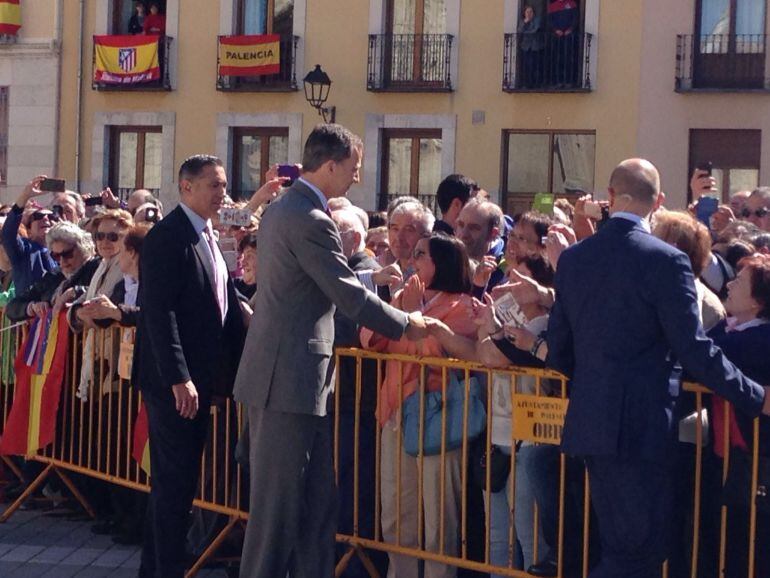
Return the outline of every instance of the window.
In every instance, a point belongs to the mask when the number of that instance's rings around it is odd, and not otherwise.
[[[698,0],[696,18],[695,66],[693,73],[693,80],[695,87],[712,88],[762,88],[765,64],[765,38],[766,0]]]
[[[232,174],[233,182],[231,194],[234,200],[246,200],[265,183],[265,174],[272,164],[288,164],[288,150],[289,128],[234,128],[233,133],[233,161]]]
[[[0,87],[0,184],[7,184],[8,162],[7,163],[8,153],[9,129],[9,118],[8,114],[9,102],[9,91],[8,87]]]
[[[131,32],[129,25],[132,17],[136,12],[136,4],[135,0],[112,0],[112,34],[117,35],[130,34]],[[157,3],[159,7],[159,13],[165,15],[166,13],[166,0],[158,0]],[[149,10],[150,2],[144,1],[143,3],[146,8],[144,13],[149,14]]]
[[[293,31],[294,0],[237,0],[237,34],[255,35],[260,34],[277,34],[291,36]]]
[[[761,155],[761,130],[717,130],[697,129],[690,131],[689,176],[697,166],[711,162],[713,167],[712,174],[715,179],[723,202],[727,202],[734,193],[741,190],[752,190],[758,186]]]
[[[539,192],[572,197],[594,190],[595,153],[596,141],[595,133],[587,131],[575,132],[549,131],[506,131],[504,135],[503,148],[503,186],[505,193],[506,210],[511,214],[519,213],[528,209],[535,194]]]
[[[126,198],[133,190],[143,188],[158,194],[161,186],[162,148],[162,128],[158,126],[145,127],[125,126],[111,128],[111,150],[109,172],[109,185],[115,194],[122,198]]]
[[[384,129],[382,133],[382,149],[381,163],[382,171],[381,192],[379,205],[381,210],[385,209],[389,201],[401,195],[414,195],[435,211],[435,194],[441,179],[442,131],[435,129],[423,130],[401,129]]]

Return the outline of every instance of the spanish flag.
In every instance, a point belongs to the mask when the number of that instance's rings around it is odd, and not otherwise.
[[[159,43],[160,37],[156,35],[124,35],[122,36],[94,36],[95,65],[94,70],[94,81],[109,84],[133,84],[151,82],[160,79],[159,50]]]
[[[21,26],[21,13],[20,0],[0,0],[0,34],[12,35],[16,35]]]
[[[148,418],[145,404],[142,402],[134,424],[132,456],[139,464],[149,477],[150,474],[149,430]]]
[[[280,35],[247,35],[243,36],[221,36],[219,44],[219,76],[256,76],[276,74],[280,73]]]
[[[10,413],[0,443],[0,455],[10,454],[31,456],[54,441],[58,409],[68,350],[68,330],[64,311],[54,318],[50,311],[46,319],[37,318],[32,322],[28,336],[19,351],[15,360],[16,380],[16,389]]]

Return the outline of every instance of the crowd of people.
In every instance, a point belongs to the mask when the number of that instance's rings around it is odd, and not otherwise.
[[[108,504],[95,531],[114,534],[123,543],[144,540],[143,576],[177,576],[184,570],[188,518],[209,424],[207,406],[222,392],[247,405],[249,426],[243,433],[251,469],[251,518],[245,539],[241,576],[325,576],[334,560],[334,531],[372,538],[379,533],[385,542],[458,556],[463,522],[469,529],[470,555],[483,559],[487,539],[491,564],[522,569],[537,577],[558,575],[560,455],[558,446],[512,441],[512,388],[509,376],[497,372],[480,394],[490,396],[491,449],[479,434],[466,464],[460,447],[417,458],[403,448],[403,409],[423,384],[427,393],[442,392],[442,369],[388,360],[380,373],[373,361],[341,360],[337,409],[332,401],[333,346],[360,347],[380,352],[464,359],[497,369],[512,365],[556,368],[572,380],[564,443],[567,455],[562,565],[567,576],[581,571],[584,473],[588,467],[593,501],[591,576],[653,576],[667,557],[670,576],[690,575],[682,539],[691,518],[692,471],[668,478],[670,455],[692,455],[695,421],[706,423],[704,477],[714,490],[703,494],[701,524],[706,551],[698,576],[717,575],[720,507],[729,503],[725,576],[746,576],[752,498],[745,477],[754,445],[753,420],[762,410],[764,392],[755,382],[770,385],[770,188],[736,192],[706,223],[696,219],[698,198],[716,192],[716,181],[697,169],[690,184],[693,203],[688,210],[665,209],[656,170],[644,160],[625,161],[612,174],[607,202],[587,196],[556,200],[551,213],[506,214],[472,178],[457,174],[446,177],[435,192],[440,217],[413,196],[398,197],[382,212],[365,212],[343,196],[359,176],[361,141],[336,124],[315,129],[306,143],[301,178],[291,184],[272,167],[250,200],[236,203],[226,197],[227,179],[220,159],[201,155],[186,160],[179,173],[180,205],[164,218],[162,204],[148,191],[138,190],[122,201],[105,188],[87,208],[82,195],[68,190],[41,204],[43,175],[33,179],[10,207],[2,207],[2,300],[8,320],[18,322],[66,310],[71,331],[84,334],[78,397],[85,400],[95,386],[105,395],[114,390],[115,373],[94,362],[94,330],[112,325],[138,328],[132,384],[143,391],[149,414],[153,487],[146,521]],[[770,573],[770,508],[761,502],[756,517],[755,576]],[[371,557],[382,574],[392,578],[418,578],[422,564],[415,558],[394,553]],[[514,392],[560,396],[557,384],[520,376]],[[718,392],[700,409],[680,384],[689,376]],[[486,489],[486,476],[463,475],[479,461],[496,464],[491,495],[472,501]],[[673,479],[684,495],[670,521],[656,518],[674,510],[659,489]],[[222,207],[244,209],[252,215],[247,226],[221,223]],[[330,474],[333,440],[328,414],[337,411],[339,479]],[[457,576],[457,568],[427,560],[422,571],[426,578]],[[770,456],[768,417],[759,418],[759,454],[764,461]],[[638,464],[645,464],[650,491],[636,489]],[[367,576],[365,566],[354,558],[344,576]],[[616,497],[610,479],[623,480],[631,493]],[[515,496],[509,476],[510,454],[516,453]],[[292,505],[291,493],[311,492],[306,503]],[[514,303],[513,321],[501,314],[502,302]],[[468,519],[461,514],[467,477]],[[729,456],[730,473],[722,484],[722,465]],[[110,502],[138,499],[120,491]],[[485,514],[490,518],[489,536],[483,535]]]

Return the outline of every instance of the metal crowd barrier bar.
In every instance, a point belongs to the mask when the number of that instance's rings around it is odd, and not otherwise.
[[[391,563],[415,568],[422,559],[427,575],[446,566],[486,572],[496,576],[528,576],[517,551],[521,543],[523,558],[539,563],[550,551],[557,563],[559,576],[587,575],[596,555],[587,474],[582,464],[557,452],[567,401],[567,379],[551,371],[519,367],[495,369],[459,360],[376,353],[353,349],[337,349],[337,393],[332,404],[335,472],[340,491],[341,513],[337,538],[340,549],[336,575],[341,577],[351,564],[361,564],[372,577],[380,575],[387,554]],[[57,474],[86,511],[93,515],[93,508],[70,474],[80,474],[139,491],[149,492],[149,478],[133,455],[136,420],[142,400],[120,369],[120,342],[131,339],[130,329],[112,328],[73,336],[60,401],[54,442],[30,458],[44,465],[43,471],[2,514],[3,522],[52,474]],[[731,524],[746,514],[745,576],[754,577],[758,552],[768,548],[757,531],[769,517],[756,501],[768,491],[760,481],[760,422],[754,419],[746,511],[715,501],[704,484],[716,472],[720,489],[731,475],[730,428],[730,406],[724,403],[722,435],[724,460],[709,469],[705,464],[713,461],[713,430],[703,418],[708,390],[690,383],[686,388],[695,415],[692,445],[686,448],[692,459],[682,532],[689,536],[683,548],[687,575],[697,578],[705,567],[724,569],[736,561]],[[211,515],[222,515],[217,532],[188,575],[192,576],[212,557],[231,532],[248,519],[248,484],[242,467],[234,457],[245,412],[230,399],[221,399],[212,404],[210,436],[201,464],[200,487],[194,504]],[[509,438],[510,455],[497,460],[508,472],[503,489],[493,496],[493,431],[510,410],[511,425],[503,421],[504,436]],[[0,424],[4,428],[13,395],[13,379],[0,378]],[[547,491],[534,492],[528,462],[549,465]],[[412,391],[418,424],[404,425],[401,401]],[[78,395],[84,351],[89,353],[93,376]],[[389,394],[395,398],[395,414],[378,422],[374,408],[383,408]],[[492,527],[507,517],[506,538],[492,537]],[[471,493],[483,489],[482,511],[473,511]],[[480,407],[484,409],[486,426],[480,433],[476,425]],[[666,577],[680,561],[670,559],[661,571]],[[498,504],[501,491],[509,499],[503,515]],[[417,441],[408,454],[407,429]],[[10,353],[1,337],[2,364]],[[470,529],[473,520],[479,521],[484,531]],[[389,391],[379,385],[389,377]],[[719,524],[708,522],[714,511]],[[525,503],[526,491],[536,494]]]

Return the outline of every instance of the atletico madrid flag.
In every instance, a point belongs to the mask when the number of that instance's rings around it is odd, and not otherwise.
[[[132,456],[139,464],[142,469],[150,476],[149,430],[148,418],[145,404],[141,403],[140,409],[136,418],[134,425]]]
[[[0,0],[0,34],[12,35],[16,35],[21,26],[21,15],[20,0]]]
[[[160,79],[159,52],[159,45],[160,35],[123,35],[121,36],[94,36],[94,81],[107,84],[133,84],[151,82]]]
[[[68,330],[64,311],[54,318],[50,311],[46,319],[35,318],[30,328],[29,334],[19,351],[15,360],[16,388],[10,413],[0,443],[0,455],[21,455],[32,456],[39,450],[53,442],[68,349]]]

